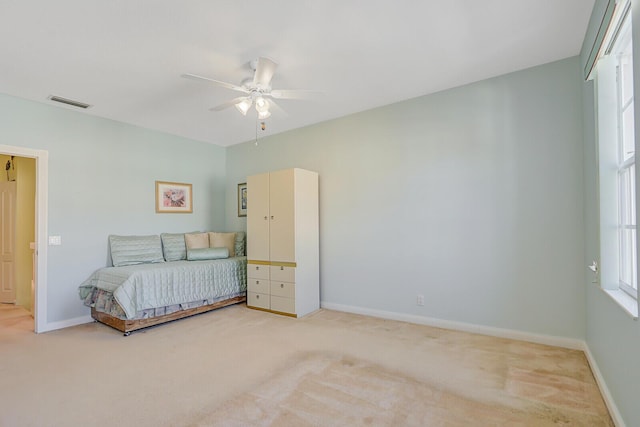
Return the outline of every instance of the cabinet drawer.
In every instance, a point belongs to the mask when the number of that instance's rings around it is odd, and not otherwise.
[[[286,282],[276,281],[270,281],[270,294],[273,296],[277,296],[289,298],[295,298],[295,284]]]
[[[270,294],[270,282],[269,280],[250,278],[247,281],[247,291],[257,293]]]
[[[249,306],[266,309],[270,309],[270,297],[268,294],[264,294],[252,292],[247,292],[247,305]]]
[[[291,314],[295,314],[295,299],[276,296],[271,296],[271,310]]]
[[[269,265],[249,264],[247,266],[247,274],[249,278],[269,279]]]
[[[281,281],[286,282],[295,283],[295,267],[275,266],[270,266],[270,279],[276,281]]]

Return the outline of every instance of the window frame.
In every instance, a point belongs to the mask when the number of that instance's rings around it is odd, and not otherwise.
[[[637,261],[636,193],[635,131],[634,114],[635,106],[633,88],[633,55],[631,15],[628,8],[618,22],[615,35],[610,42],[607,51],[608,55],[615,55],[616,103],[617,134],[616,138],[618,162],[617,169],[618,241],[618,287],[636,300],[638,296],[637,287],[638,280]],[[625,120],[628,112],[632,113],[631,130],[625,127],[630,125]],[[631,73],[630,78],[625,73]],[[633,151],[626,151],[629,147]]]
[[[636,124],[634,94],[632,17],[630,0],[619,0],[615,5],[606,33],[598,49],[597,58],[587,79],[594,79],[598,180],[599,230],[599,262],[594,264],[600,289],[611,298],[634,319],[638,319],[640,304],[636,288],[638,280],[638,250],[636,201],[640,198],[639,173],[635,164],[635,150],[640,144],[636,143]],[[625,117],[623,107],[628,110],[631,105],[634,112],[628,111]],[[627,89],[624,104],[622,94],[623,89]],[[640,58],[634,58],[638,65]]]

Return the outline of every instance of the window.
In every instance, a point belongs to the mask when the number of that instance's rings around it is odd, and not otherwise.
[[[602,44],[594,69],[596,88],[597,134],[598,145],[600,220],[600,283],[602,288],[636,318],[638,310],[636,204],[635,126],[634,107],[632,34],[631,25],[630,0],[616,3],[611,23]]]
[[[633,63],[631,31],[631,20],[628,12],[613,43],[610,55],[615,56],[616,70],[617,102],[616,106],[618,134],[616,139],[618,151],[618,219],[619,261],[619,287],[637,299],[637,269],[636,242],[635,159],[634,105],[633,88]]]

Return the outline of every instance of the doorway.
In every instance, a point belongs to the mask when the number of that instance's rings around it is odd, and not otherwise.
[[[29,247],[31,262],[23,261],[28,267],[20,273],[19,277],[31,277],[34,282],[31,286],[31,279],[27,279],[26,289],[20,289],[20,283],[16,284],[16,302],[21,301],[22,305],[30,307],[34,318],[34,331],[38,333],[47,331],[46,282],[46,270],[47,248],[46,244],[47,228],[48,151],[42,150],[36,150],[28,148],[0,145],[0,156],[4,159],[9,158],[9,170],[6,169],[6,162],[2,162],[0,173],[8,174],[10,182],[12,178],[20,185],[20,175],[14,175],[20,168],[20,159],[23,159],[23,166],[26,172],[30,172],[28,164],[32,165],[31,177],[35,190],[31,201],[25,205],[33,214],[33,220],[26,220],[30,223],[24,229],[31,227],[33,239],[22,240],[26,244],[34,243]],[[16,272],[25,266],[16,266]],[[16,218],[20,217],[20,211],[17,211]],[[25,301],[25,296],[30,300]],[[20,204],[16,207],[20,210]]]
[[[7,177],[0,175],[0,304],[17,304],[17,293],[16,263],[24,260],[16,260],[16,229],[17,205],[16,201],[17,197],[17,183],[15,179],[10,179],[9,174],[11,160],[7,160]],[[0,155],[0,164],[3,164],[6,156]],[[23,303],[22,305],[25,309],[30,310],[30,306],[25,307]],[[25,300],[30,302],[30,297]]]
[[[7,304],[13,304],[33,315],[34,273],[35,223],[35,159],[31,158],[0,154],[0,303]]]

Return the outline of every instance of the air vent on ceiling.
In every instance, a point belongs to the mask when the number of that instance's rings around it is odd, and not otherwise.
[[[80,108],[84,109],[88,109],[92,105],[81,102],[61,97],[53,95],[52,95],[47,98],[53,101]]]

